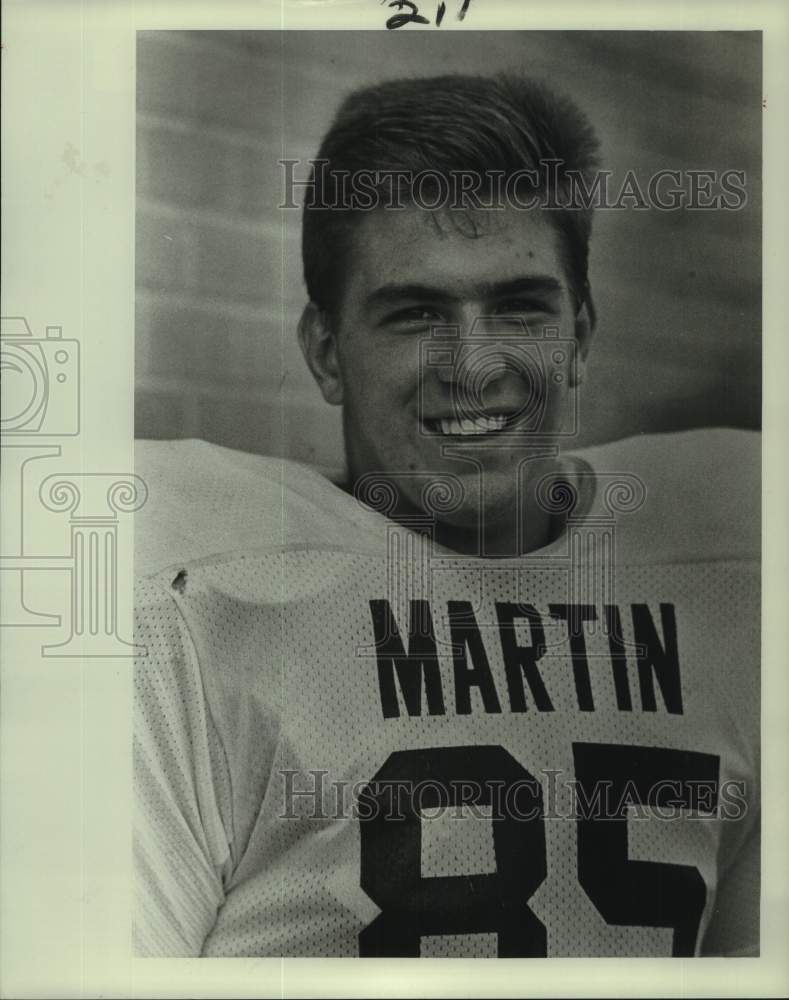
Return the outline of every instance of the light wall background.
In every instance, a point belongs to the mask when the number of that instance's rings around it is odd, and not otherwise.
[[[278,210],[282,195],[280,158],[312,158],[339,100],[356,86],[393,76],[513,69],[544,77],[573,96],[589,114],[602,139],[604,162],[618,181],[632,168],[643,181],[658,169],[735,169],[747,171],[749,203],[742,211],[602,211],[596,217],[590,272],[600,322],[581,403],[581,444],[706,425],[757,427],[761,416],[760,258],[761,40],[759,33],[563,32],[454,32],[431,29],[384,32],[139,32],[137,74],[136,434],[154,438],[200,437],[226,446],[335,466],[343,460],[339,411],[324,404],[301,358],[294,331],[306,296],[300,271],[300,212]]]

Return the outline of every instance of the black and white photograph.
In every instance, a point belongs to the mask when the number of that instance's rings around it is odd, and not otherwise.
[[[789,987],[789,691],[785,631],[789,570],[789,465],[786,460],[789,177],[789,7],[780,0],[551,0],[101,0],[2,0],[0,396],[0,998],[591,997],[786,997]]]
[[[397,3],[380,6],[380,31],[141,30],[136,33],[135,472],[146,484],[147,502],[135,515],[133,946],[136,957],[580,958],[759,957],[760,949],[761,778],[762,40],[761,31],[475,30],[475,2]]]

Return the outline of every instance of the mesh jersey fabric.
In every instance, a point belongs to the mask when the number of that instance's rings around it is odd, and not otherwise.
[[[444,956],[758,954],[759,888],[759,615],[758,434],[708,430],[633,439],[590,450],[578,456],[599,485],[594,500],[552,545],[514,560],[473,560],[442,551],[353,500],[316,471],[292,462],[252,457],[199,442],[144,443],[137,453],[137,472],[148,482],[149,502],[138,517],[136,638],[148,651],[135,662],[135,947],[138,955]],[[644,504],[611,520],[605,513],[605,477],[625,472],[646,487]],[[394,786],[408,791],[401,815],[375,795]],[[604,545],[613,545],[615,573],[605,576]]]

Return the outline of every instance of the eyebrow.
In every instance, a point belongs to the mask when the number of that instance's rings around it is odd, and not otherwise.
[[[484,282],[471,287],[469,297],[484,301],[494,301],[515,294],[531,294],[554,295],[561,291],[564,286],[555,277],[547,275],[522,276],[500,282]],[[367,298],[367,305],[374,306],[395,303],[408,299],[427,300],[435,302],[450,303],[466,297],[449,292],[445,289],[418,283],[387,283],[374,290]]]

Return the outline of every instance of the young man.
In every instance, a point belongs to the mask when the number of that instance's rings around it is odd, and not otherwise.
[[[304,213],[303,254],[309,297],[299,330],[304,355],[328,403],[343,406],[348,475],[340,485],[297,463],[263,459],[196,442],[144,446],[138,464],[152,495],[139,527],[138,641],[147,651],[136,666],[137,949],[151,955],[493,956],[757,954],[759,941],[758,664],[758,453],[752,434],[714,430],[626,441],[572,456],[558,447],[576,431],[576,388],[582,379],[595,323],[586,265],[592,214],[584,201],[597,165],[593,131],[575,105],[525,78],[441,78],[391,82],[348,97],[319,151]]]

